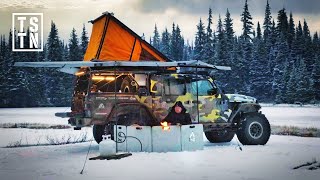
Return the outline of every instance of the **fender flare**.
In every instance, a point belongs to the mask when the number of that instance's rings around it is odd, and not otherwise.
[[[238,109],[232,113],[228,121],[228,122],[233,123],[239,123],[241,119],[241,117],[245,114],[250,113],[259,112],[260,108],[261,110],[261,105],[260,105],[256,103],[241,103],[240,105],[239,103]]]

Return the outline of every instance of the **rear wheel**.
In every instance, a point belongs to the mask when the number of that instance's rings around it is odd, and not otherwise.
[[[245,145],[265,145],[268,141],[270,137],[271,131],[270,125],[267,119],[263,114],[257,113],[250,113],[246,115],[245,115],[243,120],[240,122],[241,126],[239,130],[237,132],[237,136],[240,142]]]
[[[207,138],[211,143],[215,143],[230,142],[233,138],[235,134],[234,132],[222,131],[224,132],[205,132],[205,134]]]

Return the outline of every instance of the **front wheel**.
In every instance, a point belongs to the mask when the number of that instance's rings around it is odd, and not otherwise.
[[[205,132],[205,134],[207,138],[211,143],[215,143],[230,142],[233,138],[235,134],[234,132],[230,132],[224,131],[226,132]]]
[[[269,122],[265,116],[265,115],[258,113],[250,113],[245,115],[241,122],[241,126],[239,130],[237,132],[237,136],[240,142],[245,145],[265,145],[268,141],[270,137],[271,131],[270,125]]]

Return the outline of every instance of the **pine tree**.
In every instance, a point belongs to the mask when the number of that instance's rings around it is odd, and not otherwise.
[[[227,53],[226,45],[225,34],[225,30],[224,32],[222,21],[220,15],[219,15],[217,31],[217,39],[215,55],[215,62],[219,65],[230,65],[228,61],[226,53]]]
[[[181,31],[179,25],[177,25],[176,30],[176,36],[177,48],[177,52],[176,59],[179,61],[181,61],[183,58],[184,42],[184,39],[181,34]]]
[[[262,35],[259,21],[257,25],[257,39],[262,39]]]
[[[232,93],[247,93],[245,85],[246,85],[246,83],[247,73],[243,70],[246,69],[245,65],[245,61],[243,58],[244,55],[243,54],[242,46],[244,39],[241,37],[238,38],[240,39],[235,38],[233,48],[231,67],[232,69],[231,73],[232,81],[229,83],[231,84],[230,86],[226,85],[226,91]],[[227,88],[230,87],[232,88]]]
[[[57,72],[56,70],[50,69],[45,70],[47,71],[48,76],[45,77],[45,85],[48,87],[45,92],[45,96],[48,101],[48,105],[51,106],[67,106],[67,104],[63,104],[65,103],[60,100],[64,97],[65,89],[65,88],[63,84],[63,77],[65,76],[61,76],[60,72]],[[63,47],[58,35],[58,30],[54,22],[51,22],[51,29],[47,42],[47,49],[48,47],[47,54],[47,61],[62,61],[63,59]]]
[[[297,97],[297,91],[296,93],[297,85],[297,70],[294,64],[293,67],[291,70],[291,71],[288,83],[287,84],[287,88],[285,98],[287,103],[291,103],[291,104],[295,102],[295,98]]]
[[[1,35],[1,40],[0,57],[0,92],[1,90],[0,97],[0,107],[6,107],[6,101],[7,101],[6,97],[7,93],[4,91],[6,91],[7,79],[6,77],[7,73],[7,65],[8,59],[5,58],[9,57],[7,55],[7,48],[6,39],[4,35]]]
[[[263,32],[265,43],[268,40],[271,33],[272,24],[271,19],[272,21],[271,10],[269,3],[269,0],[267,0],[267,3],[265,11],[265,16],[263,26],[264,30],[264,34]]]
[[[307,23],[305,19],[304,21],[303,30],[303,37],[304,41],[303,50],[303,55],[304,61],[306,64],[307,70],[309,73],[309,75],[312,71],[313,66],[314,62],[314,50],[313,52],[311,37],[309,28]]]
[[[71,34],[70,33],[69,46],[68,44],[69,48],[69,55],[68,60],[71,61],[80,61],[82,57],[81,51],[80,50],[78,38],[76,32],[76,31],[73,27]],[[65,45],[62,45],[62,50],[64,46]]]
[[[289,19],[288,35],[288,44],[291,49],[295,36],[295,26],[293,16],[291,11]]]
[[[233,52],[229,50],[233,50],[234,38],[234,32],[232,19],[230,15],[229,11],[227,8],[226,16],[224,20],[225,37],[226,43],[226,48],[228,51],[226,52],[227,60],[229,63],[230,65],[232,58],[232,56]]]
[[[158,50],[160,50],[160,36],[156,25],[155,23],[155,27],[153,33],[154,33],[152,39],[152,46],[153,46]]]
[[[183,61],[188,61],[193,59],[193,49],[192,45],[189,44],[189,41],[187,41],[186,45],[184,47],[183,57]]]
[[[309,102],[312,98],[312,96],[310,92],[310,85],[311,87],[310,77],[307,72],[307,68],[305,63],[303,59],[301,59],[300,62],[299,67],[298,74],[296,78],[297,78],[297,90],[296,88],[297,96],[297,101],[304,103],[305,103]]]
[[[172,24],[172,29],[170,45],[170,55],[169,57],[173,60],[178,60],[174,58],[177,58],[177,39],[176,30],[175,23]]]
[[[209,8],[208,23],[206,30],[206,34],[204,46],[202,52],[203,50],[203,58],[202,60],[206,62],[210,62],[210,63],[214,64],[214,59],[213,36],[212,27],[211,29],[212,21],[212,10],[213,9]]]
[[[198,60],[202,60],[204,55],[203,56],[203,52],[205,41],[205,37],[206,37],[204,29],[204,25],[201,19],[200,18],[199,24],[197,26],[197,31],[195,39],[194,56],[195,59]]]
[[[283,78],[285,63],[287,61],[289,61],[288,58],[289,51],[287,42],[283,34],[281,33],[280,37],[277,38],[276,49],[277,49],[277,53],[276,58],[274,62],[275,64],[273,70],[273,79],[272,88],[275,99],[277,103],[281,103],[283,101],[283,97],[282,97],[285,92],[285,87],[282,80],[283,80]]]
[[[169,54],[170,56],[170,38],[171,40],[170,36],[171,36],[166,27],[162,34],[161,40],[160,51],[170,59]]]
[[[267,53],[268,55],[267,50],[264,41],[263,41],[259,22],[257,28],[257,36],[253,41],[253,55],[252,60],[250,63],[250,87],[251,91],[250,95],[251,95],[257,98],[261,101],[265,102],[270,101],[270,78],[270,71],[268,70]]]
[[[48,61],[62,61],[62,48],[60,42],[60,40],[58,34],[58,29],[57,29],[55,24],[52,20],[51,24],[51,28],[47,42],[48,54]]]
[[[83,25],[81,37],[81,43],[80,47],[81,51],[82,59],[84,58],[84,55],[86,51],[88,44],[89,40],[88,38],[86,29],[84,23]]]
[[[222,21],[220,15],[219,15],[217,31],[217,40],[215,48],[215,63],[218,65],[226,66],[230,66],[230,64],[227,54],[227,47],[225,31],[224,32]],[[226,89],[227,84],[228,82],[228,78],[225,73],[228,73],[226,72],[222,72],[218,74],[217,73],[216,77],[219,82],[222,89]]]
[[[315,61],[312,72],[311,77],[311,87],[313,91],[313,97],[311,99],[315,102],[319,103],[320,101],[320,56],[318,55],[316,56],[315,57]]]
[[[288,90],[288,82],[290,78],[291,70],[291,68],[290,63],[288,59],[287,58],[284,64],[284,68],[282,78],[281,84],[283,87],[282,91],[281,92],[281,102],[289,103],[288,102],[286,98],[286,94]]]
[[[277,26],[278,36],[283,35],[286,40],[287,40],[288,36],[288,31],[289,27],[287,15],[284,7],[283,9],[281,9],[278,13],[277,22]]]
[[[315,55],[315,56],[320,55],[320,42],[319,37],[317,32],[315,32],[312,40],[313,51]]]
[[[248,9],[248,5],[247,0],[245,2],[245,5],[243,9],[244,9],[243,13],[241,15],[241,20],[243,23],[243,29],[242,27],[243,31],[242,36],[243,36],[245,40],[249,40],[252,38],[249,36],[253,34],[252,29],[253,24],[252,22],[252,18],[250,13]]]
[[[303,32],[301,24],[300,20],[296,29],[296,37],[294,42],[294,46],[293,48],[295,52],[296,56],[302,56],[303,54],[304,45],[305,41],[303,36]]]

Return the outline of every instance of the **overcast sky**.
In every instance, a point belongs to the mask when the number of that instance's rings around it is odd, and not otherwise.
[[[50,28],[51,19],[55,22],[59,31],[59,35],[65,40],[69,39],[70,33],[73,27],[75,27],[79,35],[84,22],[90,34],[92,26],[88,21],[100,16],[102,12],[108,11],[114,13],[116,17],[139,35],[145,34],[148,40],[152,33],[156,23],[161,33],[166,26],[171,32],[172,23],[174,22],[179,25],[184,37],[190,41],[194,40],[196,27],[201,17],[206,26],[209,6],[213,9],[213,27],[215,31],[219,14],[223,19],[228,7],[234,22],[234,28],[237,35],[242,34],[240,16],[242,12],[245,0],[0,0],[0,34],[7,34],[11,26],[11,17],[13,12],[40,12],[44,13],[44,33],[47,38]],[[317,31],[320,32],[320,0],[269,0],[273,16],[276,22],[277,12],[284,7],[288,13],[293,12],[294,19],[296,24],[300,21],[307,20],[310,29],[312,33]],[[248,0],[249,10],[252,16],[255,28],[258,21],[262,24],[265,7],[267,0]]]

